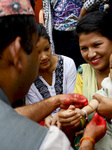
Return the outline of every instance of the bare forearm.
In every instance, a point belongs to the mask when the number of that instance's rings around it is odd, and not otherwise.
[[[97,110],[97,108],[99,104],[99,103],[96,99],[92,99],[88,105],[83,108],[83,110],[85,110],[86,111],[88,115],[92,113],[96,110]],[[85,117],[83,114],[81,115],[84,117]]]
[[[94,146],[92,142],[88,140],[83,140],[81,144],[79,149],[77,150],[94,150]]]
[[[81,18],[81,16],[82,18],[85,14],[90,13],[83,7],[82,7],[79,17],[79,21]]]
[[[58,100],[58,96],[55,96],[50,98],[37,103],[21,107],[16,108],[15,110],[20,114],[36,122],[40,122],[42,120],[46,117],[53,111],[58,107],[59,107],[60,103],[59,98]]]

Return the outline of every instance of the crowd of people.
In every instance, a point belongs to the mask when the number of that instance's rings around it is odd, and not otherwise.
[[[110,0],[100,1],[91,1],[93,0],[71,2],[71,0],[62,2],[63,1],[53,0],[49,1],[43,0],[44,23],[37,23],[35,17],[35,0],[15,0],[11,1],[7,0],[1,0],[0,3],[0,70],[0,123],[0,149],[19,150],[53,150],[74,150],[78,149],[81,150],[104,150],[106,149],[111,150],[112,144],[111,140],[112,126],[112,45],[112,17],[110,12],[111,4]],[[106,3],[108,3],[110,7],[108,12],[99,10],[100,6],[102,6]],[[25,100],[24,106],[17,107],[16,103]],[[44,121],[44,125],[39,125],[40,121]]]

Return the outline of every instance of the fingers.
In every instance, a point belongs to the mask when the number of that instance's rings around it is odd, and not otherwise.
[[[76,93],[74,93],[74,101],[75,103],[87,105],[88,103],[88,101],[86,97],[80,94]]]
[[[51,122],[47,122],[43,125],[48,128],[51,126]]]
[[[91,121],[91,122],[95,122],[97,126],[98,125],[100,126],[103,125],[105,126],[105,130],[106,128],[106,122],[104,118],[103,118],[96,112],[93,116],[92,120]]]
[[[82,118],[78,118],[79,119],[72,121],[70,124],[72,129],[73,128],[78,127],[80,124],[80,119]]]
[[[56,113],[53,117],[51,125],[56,125],[57,127],[57,123],[59,120],[58,113]]]
[[[62,124],[58,121],[57,120],[57,125],[56,125],[61,131],[62,127]]]
[[[60,113],[58,114],[60,122],[66,122],[63,120],[68,120],[69,122],[69,118],[75,117],[74,116],[78,113],[75,111],[70,110],[66,110],[62,112],[58,112]]]
[[[86,105],[80,104],[76,104],[78,103],[74,104],[74,105],[76,108],[80,108],[80,109],[84,107]]]
[[[99,115],[99,119],[98,123],[100,126],[104,126],[105,128],[105,133],[107,129],[106,125],[106,122],[104,118],[102,118],[99,114],[98,117]]]
[[[75,133],[75,136],[81,136],[84,132],[84,130],[80,130],[80,131]]]
[[[45,120],[45,122],[44,126],[48,128],[51,126],[52,121],[52,117],[48,116]]]
[[[72,116],[67,118],[60,118],[59,116],[59,120],[61,124],[62,122],[63,126],[76,126],[80,124],[80,120],[81,118],[80,114],[76,114]]]
[[[70,105],[68,109],[69,110],[75,110],[75,106],[74,105]]]
[[[77,106],[75,107],[81,108],[87,105],[88,103],[88,101],[86,97],[82,95],[75,93],[71,93],[73,94],[67,94],[62,96],[64,97],[61,97],[60,103],[61,101],[60,107],[65,109],[66,108],[68,107],[66,106],[72,105],[70,104]]]
[[[99,118],[98,113],[94,113],[93,117],[92,118],[91,123],[93,123],[93,122],[97,124],[98,124],[98,116]]]

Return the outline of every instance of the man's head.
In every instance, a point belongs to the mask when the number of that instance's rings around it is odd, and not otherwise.
[[[1,71],[0,78],[0,86],[4,91],[7,95],[10,100],[11,103],[15,100],[20,98],[25,95],[29,88],[31,84],[34,80],[37,74],[38,68],[38,52],[36,46],[38,39],[37,29],[33,10],[30,4],[29,0],[13,0],[11,3],[7,0],[1,0],[0,5],[0,11],[1,9],[0,16],[0,73]]]

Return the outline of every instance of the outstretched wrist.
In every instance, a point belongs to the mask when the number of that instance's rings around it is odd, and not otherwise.
[[[95,141],[92,137],[87,136],[83,137],[82,137],[80,141],[81,142],[74,146],[80,146],[82,142],[82,141],[87,140],[91,141],[93,144],[94,145],[95,145]]]
[[[59,107],[60,107],[61,102],[60,101],[60,96],[58,95],[51,97],[51,101],[53,101],[54,107],[55,109]]]
[[[86,118],[87,121],[88,119],[88,115],[86,111],[87,110],[82,109],[81,112],[82,110],[82,116]]]

